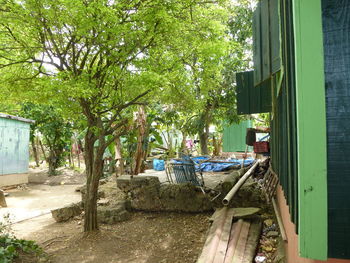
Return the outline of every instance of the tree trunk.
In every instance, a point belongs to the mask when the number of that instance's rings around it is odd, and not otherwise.
[[[209,154],[208,145],[209,134],[210,116],[210,105],[207,105],[207,107],[203,113],[202,112],[200,123],[201,121],[201,124],[199,130],[199,137],[201,150],[201,154],[203,155],[207,155]]]
[[[81,167],[80,158],[80,151],[78,148],[77,153],[78,165],[79,169]]]
[[[207,155],[209,154],[208,145],[208,134],[204,131],[199,134],[199,136],[201,152],[202,155]]]
[[[145,140],[146,124],[146,119],[145,106],[141,105],[138,110],[138,115],[137,119],[138,125],[138,135],[137,148],[135,154],[135,168],[133,174],[135,175],[139,174],[142,170],[142,164],[144,160],[144,150],[145,152],[144,145]]]
[[[183,154],[188,154],[186,143],[186,139],[187,135],[186,132],[182,131],[182,140],[180,150],[179,152]]]
[[[42,152],[45,160],[47,160],[46,153],[45,154],[45,149],[44,148],[41,140],[39,140],[39,142],[41,149]]]
[[[31,139],[31,142],[33,154],[34,160],[35,158],[36,167],[39,167],[40,166],[39,161],[38,153],[37,148],[35,143],[35,139],[34,134]]]
[[[72,163],[71,159],[72,159],[71,153],[69,153],[68,156],[69,163],[69,167],[72,167]]]
[[[213,142],[214,150],[213,155],[216,156],[220,156],[222,151],[222,139],[220,135],[216,138],[214,134],[213,138]]]
[[[46,160],[48,160],[49,170],[49,176],[55,175],[55,160],[56,158],[54,153],[51,149],[49,153],[49,158]]]
[[[70,152],[72,163],[71,164],[73,168],[75,168],[74,157],[73,143],[71,146],[71,151]]]
[[[115,140],[115,159],[118,163],[118,166],[116,170],[116,177],[120,176],[124,174],[124,162],[122,152],[122,147],[120,137],[117,137]]]
[[[106,147],[104,145],[104,137],[100,136],[99,141],[99,145],[95,152],[94,147],[94,142],[95,142],[93,134],[91,132],[87,132],[85,139],[85,150],[84,152],[86,168],[87,182],[86,187],[87,187],[85,196],[84,205],[85,216],[84,223],[84,232],[88,232],[98,230],[97,213],[97,200],[99,181],[103,173],[104,160],[103,159],[103,154]]]

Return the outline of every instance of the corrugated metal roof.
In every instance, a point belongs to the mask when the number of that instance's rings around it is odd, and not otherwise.
[[[13,120],[29,123],[33,124],[34,123],[36,122],[33,120],[27,119],[20,117],[7,114],[1,113],[0,114],[0,118],[10,119]]]

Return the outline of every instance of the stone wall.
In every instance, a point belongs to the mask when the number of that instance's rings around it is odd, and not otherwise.
[[[160,184],[158,177],[152,176],[137,176],[133,177],[127,176],[122,176],[117,179],[117,186],[127,194],[127,199],[130,199],[131,209],[146,211],[166,211],[189,212],[197,212],[212,211],[214,207],[212,202],[210,201],[211,197],[207,194],[203,194],[200,188],[197,187],[190,184]]]

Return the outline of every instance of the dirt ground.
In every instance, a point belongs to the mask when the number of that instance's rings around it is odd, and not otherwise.
[[[101,225],[99,233],[85,237],[82,232],[83,220],[79,217],[64,223],[56,223],[51,216],[51,213],[13,224],[12,229],[16,237],[36,241],[44,250],[48,254],[49,262],[57,263],[72,262],[98,262],[102,263],[115,262],[119,263],[134,262],[140,263],[144,262],[151,263],[165,262],[174,263],[180,262],[185,263],[196,262],[204,244],[209,224],[209,218],[211,214],[148,213],[141,212],[133,212],[130,220],[112,225]],[[53,208],[64,206],[67,202],[80,201],[81,197],[80,193],[73,191],[79,186],[62,184],[57,185],[37,184],[31,184],[25,189],[15,189],[10,191],[9,202],[9,208],[16,212],[20,208],[25,208],[31,212],[46,212]],[[108,182],[101,185],[100,189],[105,192],[104,199],[110,200],[110,203],[123,199],[125,194],[119,190],[113,182],[113,178],[109,178]],[[26,259],[18,262],[33,263],[38,261]]]
[[[3,216],[10,213],[10,219],[12,223],[14,223],[33,217],[48,213],[50,213],[51,209],[56,209],[75,202],[81,201],[81,194],[75,191],[78,185],[62,185],[54,186],[29,184],[31,185],[23,186],[17,188],[5,190],[9,195],[6,199],[8,207],[0,209],[0,221]]]
[[[77,219],[64,223],[53,223],[43,226],[40,230],[34,231],[22,231],[26,229],[30,230],[31,226],[29,221],[16,224],[15,231],[18,237],[34,240],[38,242],[48,254],[50,262],[56,263],[75,262],[125,263],[129,262],[146,263],[153,263],[164,262],[175,263],[179,262],[184,263],[196,262],[197,258],[200,253],[205,241],[206,233],[209,226],[209,220],[210,214],[189,214],[167,213],[149,213],[137,212],[132,215],[131,220],[113,225],[101,225],[101,231],[86,237],[82,232],[82,226],[81,221]],[[48,221],[44,218],[36,218],[36,224],[40,224],[40,220],[46,222]]]
[[[31,167],[29,170],[29,183],[42,184],[54,186],[52,185],[67,185],[84,184],[86,181],[86,177],[83,168],[79,168],[73,169],[66,167],[61,167],[57,169],[57,174],[54,176],[48,176],[48,168],[45,166],[38,167]]]

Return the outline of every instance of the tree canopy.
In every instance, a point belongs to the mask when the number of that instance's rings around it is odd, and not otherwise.
[[[235,98],[232,83],[232,72],[247,67],[248,62],[244,62],[249,46],[248,20],[237,22],[229,12],[243,13],[250,1],[242,0],[241,10],[229,1],[225,0],[208,1],[202,0],[140,0],[136,1],[126,0],[0,0],[0,79],[1,83],[0,90],[7,103],[20,102],[36,102],[55,107],[59,105],[66,115],[74,119],[86,128],[84,153],[87,178],[87,192],[85,200],[85,231],[98,229],[96,207],[98,183],[103,171],[103,153],[111,142],[135,128],[133,115],[140,107],[152,103],[164,104],[177,111],[183,113],[183,123],[188,125],[193,115],[197,115],[199,120],[198,133],[207,137],[209,123],[218,116],[223,116],[230,110],[234,117],[230,101]],[[241,22],[246,28],[238,29]]]

